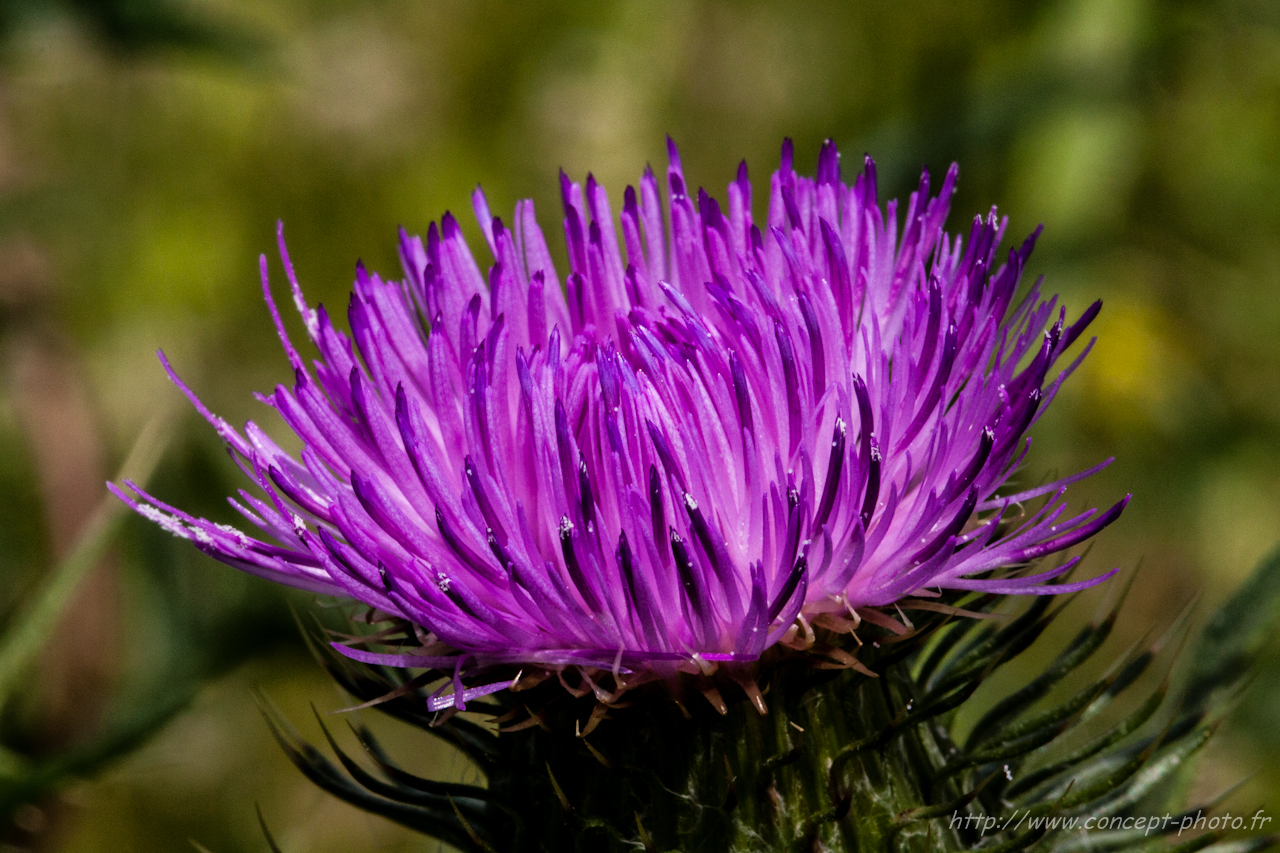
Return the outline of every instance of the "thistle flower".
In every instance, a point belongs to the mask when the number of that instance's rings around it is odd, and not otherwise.
[[[812,643],[813,627],[850,632],[863,620],[897,629],[901,607],[924,607],[944,589],[1037,595],[1075,591],[1106,579],[1049,584],[1076,562],[1028,575],[1026,565],[1079,543],[1118,518],[1127,501],[1067,518],[1064,488],[1104,466],[1013,494],[1004,488],[1031,444],[1025,436],[1085,353],[1052,378],[1049,372],[1100,310],[1097,302],[1073,322],[1035,283],[1014,303],[1038,230],[1000,261],[1006,219],[977,217],[965,240],[942,231],[958,172],[953,165],[935,197],[926,171],[900,222],[897,203],[879,204],[874,162],[847,186],[834,144],[823,145],[815,180],[795,174],[789,141],[770,183],[767,220],[756,224],[745,162],[728,188],[727,212],[703,190],[692,199],[672,144],[665,207],[652,169],[625,195],[619,222],[600,184],[560,178],[570,272],[562,285],[529,201],[518,202],[510,225],[493,216],[479,188],[473,206],[494,262],[485,277],[449,213],[421,239],[400,233],[403,280],[386,280],[358,266],[346,333],[304,299],[280,235],[280,255],[308,335],[322,357],[309,366],[286,334],[261,265],[264,293],[296,380],[263,398],[303,441],[299,459],[288,455],[251,421],[239,432],[207,410],[161,358],[174,381],[217,430],[261,495],[242,490],[230,503],[260,532],[253,535],[192,516],[129,484],[112,490],[133,508],[222,562],[293,587],[349,598],[418,627],[421,648],[387,655],[344,647],[358,661],[453,670],[454,694],[431,699],[440,708],[503,688],[510,678],[465,690],[460,677],[507,665],[556,670],[576,665],[630,674],[628,684],[760,657],[770,646]]]

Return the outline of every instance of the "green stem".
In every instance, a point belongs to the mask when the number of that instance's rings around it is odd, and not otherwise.
[[[71,552],[53,567],[31,604],[22,609],[16,622],[9,626],[0,642],[0,704],[10,695],[18,679],[40,651],[81,580],[97,563],[112,540],[127,508],[119,501],[109,494],[99,504]],[[161,421],[158,417],[145,427],[120,470],[120,475],[145,484],[167,445]]]

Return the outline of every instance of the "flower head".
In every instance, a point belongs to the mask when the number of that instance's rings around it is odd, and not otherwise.
[[[582,186],[560,175],[570,272],[562,284],[529,201],[519,202],[510,225],[493,216],[479,188],[473,205],[494,263],[484,275],[449,213],[421,239],[400,234],[404,279],[389,281],[358,267],[345,333],[302,296],[281,237],[280,250],[295,302],[320,358],[309,366],[285,334],[262,269],[264,291],[296,380],[263,398],[303,440],[300,458],[290,457],[251,421],[239,432],[209,411],[175,378],[260,490],[230,502],[260,532],[252,535],[183,513],[131,485],[114,491],[133,507],[222,562],[292,586],[352,599],[420,627],[421,654],[346,653],[363,660],[471,671],[500,665],[591,666],[658,675],[689,665],[754,659],[778,642],[801,642],[810,624],[845,631],[886,607],[953,589],[1008,593],[1066,593],[1104,580],[1046,584],[1076,562],[1027,576],[1023,566],[1088,538],[1117,517],[1126,503],[1066,518],[1064,488],[1090,471],[1015,494],[1001,492],[1030,444],[1025,436],[1080,359],[1052,378],[1049,371],[1098,313],[1096,303],[1074,322],[1034,284],[1014,302],[1036,234],[1001,258],[1005,219],[977,217],[965,240],[942,231],[958,171],[952,166],[935,197],[926,172],[901,218],[896,201],[880,207],[872,160],[851,185],[844,184],[835,145],[823,145],[816,180],[795,174],[789,141],[771,181],[767,220],[756,224],[745,163],[728,189],[727,211],[702,190],[692,198],[671,144],[665,208],[652,170],[626,192],[619,221],[593,177]],[[1020,517],[1013,509],[1038,497],[1037,508]]]

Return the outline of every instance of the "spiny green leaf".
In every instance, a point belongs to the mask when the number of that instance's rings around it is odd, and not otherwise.
[[[987,623],[971,622],[967,621],[953,621],[937,629],[925,651],[921,656],[913,674],[916,681],[927,682],[949,656],[959,659],[972,644],[989,639],[997,630],[997,626]],[[966,643],[965,637],[971,637]]]
[[[1125,792],[1114,800],[1108,802],[1108,809],[1112,811],[1121,811],[1137,804],[1161,782],[1181,767],[1208,742],[1214,731],[1214,727],[1206,726],[1195,731],[1161,751],[1137,773]]]
[[[273,837],[266,822],[260,805],[255,805],[256,812],[260,828],[269,846],[271,853],[282,853],[281,849],[276,842]]]
[[[1070,836],[1053,846],[1053,853],[1115,853],[1120,850],[1126,853],[1193,853],[1199,851],[1221,839],[1225,833],[1221,831],[1210,832],[1171,844],[1164,836],[1177,830],[1179,823],[1173,821],[1167,831],[1162,829],[1154,835],[1147,828],[1084,833]]]
[[[1079,722],[1083,723],[1097,716],[1117,697],[1146,672],[1168,643],[1178,636],[1190,616],[1195,599],[1193,599],[1150,647],[1124,666],[1106,692],[1087,708],[1081,716]],[[1182,647],[1180,645],[1178,651],[1173,657],[1173,661],[1170,665],[1170,675],[1166,675],[1160,691],[1167,691],[1172,670],[1181,658]]]
[[[1055,724],[1046,726],[1023,737],[1003,742],[989,749],[971,752],[963,755],[942,770],[940,776],[951,775],[971,767],[995,763],[1006,762],[1016,757],[1024,755],[1056,739],[1068,726],[1068,721],[1061,721]]]
[[[1158,742],[1151,744],[1143,751],[1117,762],[1091,781],[1076,785],[1071,785],[1057,801],[1040,803],[1029,806],[1033,815],[1046,814],[1054,810],[1064,811],[1096,802],[1118,790],[1133,777],[1150,758],[1158,746]]]
[[[353,726],[352,731],[371,759],[386,776],[403,786],[442,796],[469,797],[484,799],[492,799],[492,795],[485,789],[461,783],[450,783],[427,779],[405,771],[393,762],[369,729],[363,726]]]
[[[1046,828],[1042,827],[1027,831],[1006,841],[988,845],[982,845],[975,848],[975,853],[1015,853],[1030,847],[1041,839],[1050,831]]]
[[[1032,603],[1025,611],[1004,627],[992,632],[981,631],[975,642],[960,651],[952,660],[941,666],[936,674],[927,683],[928,692],[933,693],[945,690],[966,680],[968,676],[989,666],[993,654],[998,652],[1001,660],[1009,659],[1031,645],[1051,622],[1061,607],[1045,616],[1050,604],[1047,596],[1042,596]]]
[[[372,793],[398,802],[442,809],[450,806],[461,815],[464,811],[474,819],[483,819],[485,808],[485,800],[476,797],[447,794],[443,795],[402,786],[381,780],[366,771],[340,748],[313,705],[312,710],[324,736],[343,767],[354,781]],[[483,789],[474,789],[483,795]]]
[[[452,810],[442,809],[393,801],[375,795],[354,785],[314,747],[307,743],[262,694],[257,694],[259,706],[273,736],[292,763],[313,783],[341,799],[366,811],[381,815],[410,828],[433,836],[462,850],[480,853],[481,848],[473,842]]]
[[[389,700],[378,705],[378,710],[420,729],[453,745],[483,769],[490,766],[499,754],[496,737],[483,727],[455,716],[443,725],[437,725],[438,714],[428,711],[426,703],[421,695],[413,693]],[[360,701],[367,701],[382,696],[399,685],[402,675],[388,668],[368,667],[357,667],[327,646],[316,642],[312,639],[309,645],[330,676],[347,692]]]
[[[1143,726],[1155,713],[1163,703],[1168,689],[1168,679],[1137,709],[1103,734],[1070,753],[1058,762],[1031,772],[1015,780],[1006,791],[1006,796],[1015,797],[1024,792],[1032,791],[1040,785],[1063,773],[1067,772],[1122,740]]]
[[[1272,847],[1280,840],[1280,836],[1273,835],[1269,836],[1226,842],[1206,849],[1205,853],[1259,853]]]
[[[1280,548],[1261,561],[1250,577],[1231,598],[1219,607],[1204,628],[1191,656],[1185,699],[1188,712],[1203,709],[1216,691],[1237,682],[1248,673],[1259,653],[1275,633],[1280,616]]]
[[[1056,684],[1082,664],[1105,642],[1115,622],[1117,611],[1113,612],[1099,624],[1087,626],[1081,630],[1068,646],[1049,666],[1046,670],[1022,688],[996,703],[975,725],[967,743],[974,745],[999,736],[1002,724],[1016,715],[1042,697]]]
[[[998,749],[1003,745],[1018,741],[1044,731],[1058,729],[1061,725],[1071,722],[1096,698],[1108,688],[1110,679],[1086,686],[1064,702],[1037,714],[1025,717],[995,731],[988,741],[993,742],[990,749]]]

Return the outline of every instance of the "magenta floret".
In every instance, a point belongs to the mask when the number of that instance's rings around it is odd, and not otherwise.
[[[1049,381],[1050,370],[1097,314],[1097,303],[1074,322],[1034,285],[1013,305],[1037,233],[999,259],[1005,219],[977,217],[965,241],[942,231],[958,171],[952,166],[935,197],[926,172],[900,223],[896,201],[880,207],[872,160],[851,186],[842,182],[835,145],[823,145],[815,181],[794,174],[789,142],[771,182],[767,221],[755,224],[745,163],[728,189],[727,213],[702,190],[693,204],[673,145],[665,209],[652,170],[624,194],[619,233],[604,190],[590,175],[584,187],[560,175],[570,270],[563,288],[528,200],[517,203],[511,227],[494,217],[478,188],[473,205],[494,262],[485,277],[449,213],[421,239],[400,233],[405,278],[391,282],[358,267],[345,334],[302,296],[281,236],[280,250],[296,304],[320,357],[310,368],[286,337],[262,268],[263,288],[297,380],[264,398],[303,441],[300,459],[291,458],[251,422],[239,432],[208,411],[169,370],[259,489],[230,502],[259,532],[252,536],[165,505],[131,483],[113,490],[135,509],[224,563],[291,586],[352,599],[420,626],[436,654],[386,655],[348,649],[359,660],[471,671],[499,665],[591,666],[660,674],[687,662],[748,661],[793,635],[797,619],[838,627],[878,608],[952,588],[1007,594],[1069,593],[1107,578],[1045,585],[1076,562],[1028,576],[1017,567],[1077,544],[1116,519],[1128,501],[1065,519],[1065,487],[1093,470],[1018,494],[999,495],[1030,444],[1025,436],[1080,359]],[[1014,524],[1009,507],[1039,498],[1039,508]]]

